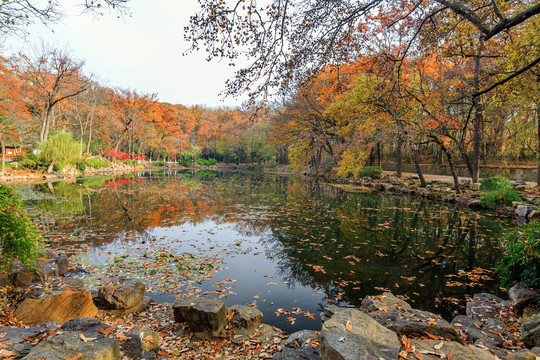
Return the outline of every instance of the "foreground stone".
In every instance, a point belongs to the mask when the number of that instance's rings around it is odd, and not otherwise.
[[[119,276],[114,278],[113,278],[109,284],[98,289],[97,301],[99,306],[105,309],[118,310],[122,310],[134,308],[141,304],[143,300],[145,292],[145,286],[143,282],[138,279],[131,278],[127,278],[124,276]]]
[[[310,346],[306,346],[298,349],[286,348],[282,351],[273,355],[273,360],[320,360],[321,358],[317,349]]]
[[[321,358],[328,360],[353,360],[376,359],[391,360],[398,359],[398,355],[401,345],[396,334],[378,323],[370,317],[362,312],[354,309],[345,309],[336,314],[329,320],[324,323],[321,332]]]
[[[93,303],[91,295],[87,290],[77,290],[66,289],[62,290],[54,290],[50,292],[43,292],[35,294],[34,297],[26,297],[13,314],[17,319],[24,324],[32,326],[50,321],[53,321],[62,324],[71,319],[82,317],[96,317],[98,310]]]
[[[82,334],[89,338],[96,337],[103,337],[99,332],[99,330],[103,330],[109,327],[109,325],[102,323],[99,319],[95,318],[90,318],[85,317],[81,318],[76,318],[68,321],[62,325],[61,329],[64,331],[74,331]]]
[[[233,312],[233,316],[231,322],[234,329],[243,328],[248,329],[253,327],[259,325],[263,317],[263,313],[259,310],[255,308],[243,305],[235,305],[230,308]]]
[[[421,335],[425,333],[449,339],[449,340],[461,342],[461,340],[455,329],[446,321],[439,316],[430,312],[413,309],[409,310],[405,309],[396,309],[389,312],[383,312],[375,318],[380,324],[394,331],[399,335]]]
[[[195,297],[196,296],[178,300],[173,306],[174,316],[175,322],[187,322],[192,332],[207,334],[213,336],[220,336],[226,325],[226,311],[223,301],[218,299],[203,297]]]
[[[453,319],[451,325],[465,332],[468,336],[468,342],[473,343],[479,342],[485,346],[500,347],[503,345],[503,339],[498,333],[502,332],[498,330],[495,332],[483,327],[483,323],[478,320],[475,320],[463,315],[459,315]]]
[[[391,293],[385,291],[382,295],[376,296],[367,296],[363,300],[361,304],[361,310],[367,313],[377,311],[389,311],[397,309],[413,309],[407,302],[398,298]]]
[[[485,293],[481,293],[479,294],[475,294],[472,301],[467,302],[466,309],[466,314],[468,317],[482,321],[495,318],[499,314],[502,309],[508,307],[508,302],[503,300],[497,296]]]
[[[450,359],[449,355],[450,353],[451,359],[468,360],[495,360],[500,359],[488,351],[471,345],[467,347],[456,342],[445,342],[437,340],[420,340],[410,339],[410,347],[415,349],[415,351],[408,354],[407,357],[408,360],[415,360],[419,359],[418,354],[425,360],[431,360]]]
[[[509,297],[510,303],[514,310],[518,315],[522,314],[524,308],[535,300],[540,295],[538,291],[532,290],[516,285],[509,289]]]
[[[11,352],[14,351],[18,353],[18,358],[25,356],[32,350],[34,346],[29,344],[27,338],[32,340],[40,338],[51,331],[54,331],[58,329],[58,324],[53,322],[42,324],[36,327],[28,328],[12,327],[14,328],[0,328],[0,344],[8,346],[4,349]]]
[[[283,343],[284,346],[292,348],[300,348],[308,345],[318,338],[318,334],[314,331],[310,330],[303,330],[290,334],[289,336]]]
[[[33,349],[23,360],[36,360],[40,359],[53,360],[64,360],[70,358],[80,358],[96,360],[115,360],[119,359],[119,345],[117,339],[108,338],[88,339],[86,343],[82,340],[78,332],[71,331],[67,331],[60,334],[52,335],[43,341]]]
[[[125,356],[132,358],[139,358],[143,353],[152,352],[156,353],[160,347],[160,341],[158,333],[149,329],[143,329],[136,327],[127,335],[129,338],[128,340],[121,342],[121,349]]]
[[[540,314],[537,314],[536,316],[524,322],[521,327],[522,338],[525,344],[530,348],[535,347],[540,347]]]

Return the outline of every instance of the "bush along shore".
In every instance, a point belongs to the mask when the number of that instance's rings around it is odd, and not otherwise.
[[[433,313],[412,308],[408,303],[390,293],[368,296],[362,302],[360,308],[326,306],[321,316],[321,331],[304,330],[288,335],[274,327],[263,323],[263,314],[255,307],[236,305],[226,309],[222,300],[203,296],[187,295],[176,300],[175,304],[158,304],[145,296],[145,284],[138,279],[117,276],[93,292],[86,291],[84,281],[77,277],[66,256],[48,252],[48,260],[40,263],[32,270],[28,270],[21,264],[16,264],[9,273],[1,275],[0,340],[0,357],[15,359],[155,359],[159,358],[202,359],[401,359],[536,360],[540,355],[540,313],[538,305],[540,292],[516,286],[510,288],[508,301],[487,293],[475,294],[466,307],[466,315],[458,315],[450,322]]]

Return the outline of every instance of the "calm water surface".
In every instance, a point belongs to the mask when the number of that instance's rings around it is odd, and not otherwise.
[[[320,329],[319,313],[328,303],[358,306],[366,295],[376,295],[385,290],[401,295],[415,307],[439,313],[448,318],[462,311],[465,299],[473,293],[484,291],[499,292],[496,283],[490,279],[490,271],[501,254],[501,235],[514,222],[487,214],[478,214],[462,208],[411,197],[347,192],[335,187],[295,177],[201,171],[197,173],[185,172],[136,174],[127,177],[83,179],[74,184],[60,183],[18,187],[28,207],[48,239],[60,249],[78,247],[83,254],[79,257],[81,264],[102,271],[95,277],[108,275],[120,270],[144,278],[153,298],[162,302],[173,302],[176,295],[198,290],[217,296],[221,294],[227,306],[235,304],[253,304],[264,313],[264,321],[290,332],[305,328]],[[214,276],[208,279],[199,275],[209,272]]]

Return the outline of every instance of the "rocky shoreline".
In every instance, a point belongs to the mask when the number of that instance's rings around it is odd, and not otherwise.
[[[322,323],[320,332],[306,330],[287,335],[275,327],[261,323],[264,315],[255,307],[236,305],[227,309],[221,299],[193,296],[180,298],[173,304],[157,304],[145,296],[145,285],[141,280],[118,276],[92,293],[85,289],[83,280],[76,277],[65,256],[49,253],[48,260],[31,272],[19,264],[8,274],[1,274],[0,281],[3,296],[9,298],[9,306],[0,313],[0,356],[5,358],[35,360],[40,359],[112,359],[201,358],[205,351],[211,351],[225,358],[272,358],[276,360],[295,359],[430,359],[451,359],[482,360],[486,359],[537,360],[540,356],[540,292],[514,286],[509,292],[509,301],[486,293],[475,295],[467,304],[466,315],[458,315],[450,322],[433,313],[412,308],[410,304],[390,293],[364,297],[360,308],[327,306],[321,316]],[[516,314],[524,315],[519,320]],[[146,321],[136,322],[143,317]]]

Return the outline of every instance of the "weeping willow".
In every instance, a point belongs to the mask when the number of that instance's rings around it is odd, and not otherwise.
[[[42,151],[41,158],[48,163],[54,163],[57,170],[61,172],[67,164],[71,164],[75,165],[81,161],[81,144],[73,139],[72,134],[67,132],[61,132],[51,136],[50,136],[48,140],[39,144],[39,149]]]

